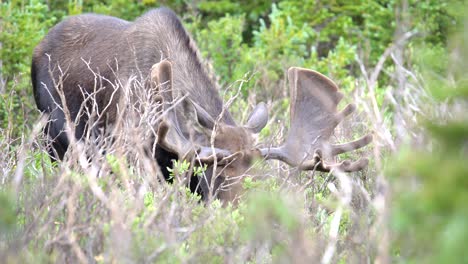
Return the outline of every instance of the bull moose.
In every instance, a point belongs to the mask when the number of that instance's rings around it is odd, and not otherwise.
[[[355,109],[355,105],[347,105],[341,112],[337,112],[337,105],[343,96],[333,81],[318,72],[293,66],[287,71],[291,96],[289,132],[283,144],[277,147],[255,147],[254,137],[267,123],[268,117],[266,105],[261,103],[254,108],[245,125],[237,125],[229,111],[225,110],[219,91],[218,85],[205,70],[196,45],[176,15],[168,8],[159,8],[146,13],[132,22],[104,15],[86,14],[70,17],[54,26],[34,50],[31,72],[35,100],[39,110],[49,115],[49,121],[45,128],[49,141],[51,159],[62,160],[70,143],[70,139],[65,130],[68,114],[75,123],[74,138],[81,141],[88,128],[89,114],[80,110],[87,101],[87,95],[94,93],[96,106],[101,113],[100,126],[105,127],[114,124],[118,118],[119,104],[123,96],[122,87],[133,87],[126,85],[137,75],[142,76],[145,89],[156,89],[159,95],[155,100],[161,100],[165,110],[164,115],[157,123],[153,140],[153,155],[165,177],[169,178],[167,168],[172,166],[172,160],[181,159],[191,160],[207,166],[206,175],[197,179],[196,184],[190,184],[193,192],[198,185],[206,197],[210,186],[218,187],[236,177],[242,176],[251,165],[253,158],[277,159],[301,170],[329,171],[333,169],[349,172],[361,170],[367,166],[368,160],[364,158],[354,162],[346,160],[338,163],[333,160],[336,155],[366,146],[373,138],[369,135],[348,143],[332,144],[329,140],[336,126]],[[233,200],[240,188],[240,183],[232,183],[230,189],[217,191],[217,197],[226,201]],[[194,117],[196,124],[201,130],[188,125],[187,117]],[[225,168],[219,173],[210,169],[214,163]],[[100,79],[100,90],[96,92],[96,72]],[[174,105],[177,98],[182,98],[178,104]]]

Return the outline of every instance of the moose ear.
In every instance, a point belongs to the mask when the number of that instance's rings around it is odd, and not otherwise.
[[[245,127],[250,130],[254,133],[259,133],[266,125],[268,121],[268,111],[266,105],[262,102],[261,101],[254,109],[250,115],[246,124]]]
[[[151,71],[151,80],[158,90],[159,93],[163,98],[166,102],[173,102],[172,85],[172,66],[171,62],[167,60],[162,61],[153,65]]]

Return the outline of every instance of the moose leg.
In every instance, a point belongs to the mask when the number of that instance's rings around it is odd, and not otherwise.
[[[172,161],[178,159],[177,155],[166,150],[158,145],[157,145],[155,150],[154,157],[155,157],[163,175],[166,180],[167,181],[171,183],[173,181],[170,175],[168,168],[172,168],[174,166],[173,165]]]
[[[48,135],[47,150],[52,162],[56,161],[63,160],[64,155],[68,147],[69,143],[67,136],[64,130],[64,126],[65,120],[63,112],[58,109],[56,109],[50,113],[49,121],[44,129],[45,134]]]
[[[65,122],[66,122],[64,114],[62,110],[56,107],[50,114],[49,121],[45,127],[44,131],[48,136],[48,140],[47,149],[50,157],[52,161],[63,160],[65,154],[67,150],[70,143],[67,135],[65,129]],[[82,118],[74,128],[75,132],[75,137],[78,141],[83,137],[86,129],[86,121]]]

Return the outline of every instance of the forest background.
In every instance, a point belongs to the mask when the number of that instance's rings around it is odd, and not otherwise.
[[[6,0],[0,4],[0,179],[0,258],[8,263],[69,262],[164,262],[255,263],[259,262],[330,263],[468,263],[468,206],[468,119],[467,115],[468,81],[468,33],[465,1],[346,0],[334,1],[255,0],[249,1],[63,0]],[[243,180],[247,194],[237,206],[223,207],[219,202],[201,203],[198,197],[175,183],[131,192],[121,184],[127,176],[145,186],[145,175],[125,170],[121,158],[109,156],[102,166],[112,167],[113,177],[99,179],[96,185],[87,170],[74,166],[52,166],[40,144],[40,115],[34,104],[30,76],[32,50],[52,26],[68,16],[89,12],[101,13],[132,20],[148,10],[160,6],[170,7],[179,15],[197,43],[206,62],[215,73],[227,99],[239,91],[231,109],[238,119],[245,119],[246,110],[259,101],[266,101],[273,118],[259,137],[281,142],[282,131],[287,130],[289,98],[284,72],[290,67],[297,66],[317,70],[334,80],[346,94],[345,101],[357,103],[359,114],[343,125],[337,136],[337,141],[355,138],[369,130],[373,131],[375,141],[360,153],[371,158],[368,170],[350,174],[288,172],[279,164],[257,165],[256,172]],[[105,203],[96,192],[97,186],[107,198]],[[184,164],[179,164],[178,174],[184,174]]]

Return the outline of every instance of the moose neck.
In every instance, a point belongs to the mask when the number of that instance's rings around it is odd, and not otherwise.
[[[204,110],[214,118],[216,118],[222,113],[223,107],[223,102],[218,91],[218,85],[209,76],[203,66],[196,44],[185,29],[178,18],[171,12],[154,12],[150,11],[135,21],[129,29],[130,42],[136,56],[139,69],[143,72],[149,72],[153,64],[163,59],[167,59],[171,61],[173,66],[173,87],[175,94],[181,96],[186,94],[195,102],[204,108]],[[236,124],[228,111],[224,111],[221,121],[232,126]]]

